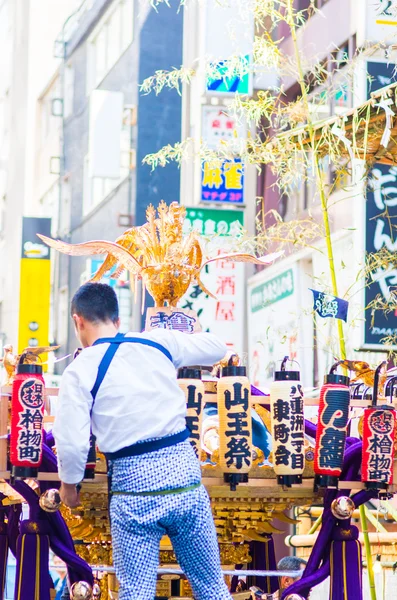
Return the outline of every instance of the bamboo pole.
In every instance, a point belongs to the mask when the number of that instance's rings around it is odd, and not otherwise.
[[[293,0],[287,0],[287,12],[286,19],[291,31],[291,37],[293,44],[297,66],[298,80],[307,117],[307,126],[310,139],[310,144],[317,185],[319,191],[325,232],[325,238],[333,295],[338,298],[338,290],[333,249],[332,245],[330,223],[329,219],[327,197],[321,172],[315,141],[315,132],[311,117],[307,89],[305,84],[300,52],[297,37],[296,27],[294,16]],[[376,600],[376,594],[371,552],[368,534],[366,517],[364,507],[360,507],[360,514],[363,533],[365,542],[366,556],[368,568],[368,577],[371,596],[371,600]],[[338,319],[337,326],[341,359],[346,359],[346,350],[342,320]]]
[[[376,592],[372,557],[371,553],[370,538],[368,531],[367,519],[365,511],[365,507],[366,506],[362,505],[359,507],[362,526],[362,533],[364,541],[365,550],[367,562],[367,567],[370,591],[371,600],[376,600]],[[375,534],[377,538],[378,543],[382,543],[380,539],[382,534]]]
[[[322,513],[317,519],[310,529],[308,533],[308,535],[311,535],[315,533],[321,524],[322,520]]]
[[[316,181],[320,196],[321,205],[324,225],[327,254],[331,279],[332,291],[334,296],[338,297],[338,290],[330,226],[327,201],[327,197],[321,172],[315,141],[315,132],[312,120],[310,114],[310,109],[308,95],[306,87],[298,42],[294,17],[293,0],[287,0],[287,22],[290,27],[296,62],[297,66],[298,80],[307,117],[307,126],[310,139],[311,153],[316,177]],[[338,318],[337,323],[341,360],[346,358],[346,353],[344,335],[342,321]]]

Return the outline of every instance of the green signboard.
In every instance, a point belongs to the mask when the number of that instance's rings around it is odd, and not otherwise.
[[[240,233],[244,223],[244,211],[217,209],[211,209],[196,207],[190,207],[186,209],[187,213],[184,225],[184,232],[188,233],[193,230],[204,236],[232,236]]]
[[[294,293],[294,283],[293,270],[290,269],[252,289],[251,294],[251,312],[254,313],[291,295]]]

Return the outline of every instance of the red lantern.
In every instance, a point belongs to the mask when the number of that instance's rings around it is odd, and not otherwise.
[[[380,365],[376,371],[373,393],[372,406],[365,409],[363,418],[362,463],[362,479],[368,489],[374,489],[385,490],[392,483],[393,473],[394,443],[395,437],[396,411],[389,405],[377,406],[378,383],[380,370],[387,364],[385,362]]]
[[[314,461],[315,487],[327,487],[338,488],[338,479],[342,471],[349,412],[350,394],[349,385],[350,381],[348,377],[334,373],[337,363],[331,369],[330,373],[326,376],[320,394],[319,412],[316,437],[316,443]]]
[[[10,458],[13,469],[12,476],[16,478],[28,478],[37,476],[38,468],[42,463],[43,442],[44,396],[45,385],[42,375],[42,365],[19,364],[12,388],[11,415],[11,429]]]

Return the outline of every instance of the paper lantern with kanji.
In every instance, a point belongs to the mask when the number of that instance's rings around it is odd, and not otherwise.
[[[251,469],[252,459],[252,424],[250,404],[250,383],[246,373],[246,368],[242,366],[227,366],[222,369],[221,376],[217,386],[217,397],[219,421],[219,449],[220,465],[223,471],[225,481],[230,483],[231,489],[235,490],[238,483],[248,481],[248,473]]]
[[[350,393],[349,385],[350,381],[347,376],[339,375],[333,372],[337,365],[333,366],[330,373],[325,378],[324,384],[321,388],[314,460],[315,484],[319,487],[337,487],[339,477],[342,471],[349,413]]]
[[[19,364],[17,369],[12,388],[11,413],[11,427],[10,458],[12,466],[12,475],[16,478],[23,478],[36,477],[42,461],[43,445],[43,425],[45,400],[44,396],[45,388],[41,365]]]
[[[270,402],[273,445],[274,468],[278,483],[289,487],[293,484],[301,483],[305,464],[304,445],[304,410],[303,393],[299,371],[287,371],[285,367],[289,357],[285,357],[281,366],[281,370],[275,373],[275,378],[270,387]]]
[[[385,405],[383,406],[370,407],[365,409],[363,419],[362,479],[368,489],[387,489],[388,485],[392,484],[394,447],[396,420],[396,412],[391,406]]]
[[[205,394],[204,384],[201,379],[201,373],[200,369],[187,368],[183,368],[178,371],[178,383],[185,395],[187,408],[186,413],[186,425],[190,432],[189,439],[197,457],[200,459],[201,447],[201,436],[202,414],[204,399],[204,392]]]
[[[365,409],[363,417],[362,462],[362,479],[368,489],[372,489],[387,490],[393,479],[393,465],[396,419],[396,412],[391,405],[386,405],[377,406],[378,398],[378,387],[381,370],[385,368],[386,364],[384,361],[377,369],[375,373],[372,406]]]

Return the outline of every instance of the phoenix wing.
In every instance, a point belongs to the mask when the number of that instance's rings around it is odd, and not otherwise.
[[[136,275],[140,274],[141,270],[141,265],[129,251],[118,244],[114,242],[99,240],[94,240],[89,242],[78,244],[69,244],[58,240],[54,240],[43,235],[37,234],[40,239],[49,246],[62,253],[73,256],[84,256],[110,254],[116,258],[118,262],[126,268],[130,272]]]
[[[226,254],[218,255],[207,260],[202,264],[201,269],[206,265],[212,262],[220,260],[235,262],[252,263],[250,264],[266,265],[270,264],[279,257],[283,255],[283,252],[278,252],[267,255],[261,257],[257,257],[252,254],[235,252]]]

